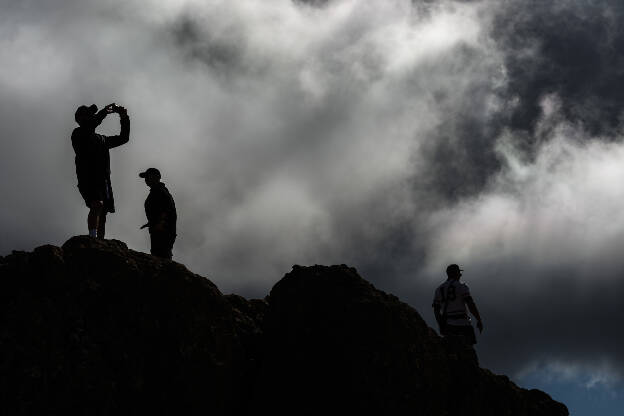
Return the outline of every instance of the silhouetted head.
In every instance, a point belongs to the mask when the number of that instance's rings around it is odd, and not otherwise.
[[[75,120],[80,126],[85,128],[94,129],[102,122],[103,118],[99,112],[98,114],[98,108],[95,104],[91,104],[93,105],[87,106],[83,105],[78,108],[75,113]]]
[[[462,273],[461,273],[463,270],[459,268],[460,267],[456,264],[451,264],[447,266],[446,271],[448,278],[457,280],[461,277]]]
[[[151,187],[160,182],[161,176],[160,172],[158,169],[154,168],[148,168],[145,172],[141,172],[138,177],[144,178],[147,186]]]

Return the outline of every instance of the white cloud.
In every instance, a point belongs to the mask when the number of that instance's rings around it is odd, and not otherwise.
[[[505,161],[505,168],[491,183],[486,191],[457,205],[433,214],[432,221],[437,226],[433,244],[434,249],[429,268],[437,268],[449,261],[449,254],[459,263],[504,264],[508,262],[533,266],[544,271],[563,264],[578,268],[580,278],[591,279],[612,278],[610,274],[583,273],[582,270],[600,270],[604,264],[619,264],[620,255],[618,249],[624,242],[624,218],[621,214],[620,202],[624,197],[621,180],[624,176],[624,146],[618,138],[600,141],[588,136],[582,127],[563,120],[557,110],[556,96],[545,99],[543,124],[538,130],[542,135],[535,159],[528,159],[514,147],[513,133],[508,133],[499,139],[499,153]],[[544,273],[535,273],[532,278],[541,279]]]

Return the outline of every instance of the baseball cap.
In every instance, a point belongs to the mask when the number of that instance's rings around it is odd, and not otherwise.
[[[161,174],[159,170],[151,167],[151,168],[146,169],[144,172],[139,173],[139,177],[144,178],[148,175],[154,175],[158,177],[159,179],[161,178]]]
[[[80,121],[84,119],[85,116],[93,116],[98,111],[98,107],[94,104],[90,105],[91,106],[82,105],[78,107],[75,113],[75,118],[76,122],[80,123]]]
[[[447,273],[454,270],[457,271],[463,271],[463,269],[459,269],[461,268],[456,264],[452,264],[448,265],[446,270],[447,272]]]

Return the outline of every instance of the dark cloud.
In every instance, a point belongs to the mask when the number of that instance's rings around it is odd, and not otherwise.
[[[175,197],[181,218],[175,256],[196,272],[207,275],[223,289],[261,297],[292,264],[347,263],[356,266],[366,278],[414,305],[432,324],[431,297],[447,263],[461,262],[487,324],[479,349],[483,363],[497,371],[518,374],[544,361],[591,370],[599,358],[622,370],[622,338],[616,333],[622,263],[616,249],[624,243],[624,222],[619,220],[619,179],[624,173],[620,128],[622,29],[623,6],[614,1],[347,2],[258,2],[115,2],[105,5],[95,1],[3,2],[0,28],[5,40],[0,47],[0,122],[2,165],[0,191],[7,202],[0,207],[0,254],[46,243],[62,243],[68,236],[84,232],[86,213],[76,189],[69,135],[73,127],[73,112],[79,104],[118,102],[128,107],[132,121],[131,143],[112,152],[113,180],[119,212],[110,218],[108,234],[146,251],[148,238],[137,229],[143,222],[142,202],[147,190],[135,174],[149,166],[158,166]],[[117,130],[116,118],[101,126],[106,133]]]
[[[244,70],[245,40],[243,36],[236,32],[241,28],[231,27],[223,29],[225,33],[206,31],[202,30],[201,22],[190,16],[182,16],[173,23],[171,31],[176,47],[180,48],[186,59],[203,63],[214,73],[224,77],[231,76],[241,76],[240,72]]]
[[[624,32],[618,22],[624,17],[624,6],[615,1],[503,1],[491,10],[494,14],[489,33],[503,57],[506,82],[496,88],[490,79],[467,92],[461,114],[455,114],[444,121],[422,154],[431,162],[432,174],[416,182],[420,186],[435,190],[447,201],[479,193],[488,183],[491,176],[502,168],[494,146],[504,129],[514,129],[517,149],[532,158],[540,143],[540,136],[535,129],[542,115],[542,98],[547,95],[557,95],[564,104],[561,109],[564,117],[582,125],[590,137],[603,135],[605,139],[613,138],[620,127],[624,97],[624,90],[618,87],[624,80],[624,73],[621,69],[624,61]],[[497,94],[503,104],[497,112],[484,117],[484,109],[492,94]],[[465,46],[456,52],[465,55],[475,52]],[[472,60],[465,56],[457,60],[461,65]],[[440,94],[438,102],[443,106],[444,96]]]
[[[455,202],[465,197],[477,194],[487,185],[492,175],[499,171],[501,164],[495,148],[495,144],[504,127],[506,117],[504,104],[488,112],[489,101],[499,98],[500,90],[493,80],[500,75],[497,68],[489,62],[482,66],[480,61],[484,58],[483,51],[461,45],[452,52],[452,61],[443,62],[443,65],[450,65],[458,77],[468,72],[472,73],[473,83],[464,90],[461,95],[449,94],[449,87],[435,92],[435,102],[441,112],[447,115],[431,133],[417,156],[425,165],[426,176],[419,170],[413,179],[418,194],[428,194],[439,198],[438,202],[444,206]],[[473,67],[466,67],[467,63]]]
[[[511,127],[528,130],[534,127],[540,116],[540,100],[543,95],[557,93],[566,104],[563,110],[568,118],[580,121],[594,135],[611,133],[620,124],[624,92],[618,87],[624,80],[624,74],[621,68],[624,57],[624,31],[619,23],[624,15],[624,6],[618,1],[559,1],[550,2],[530,1],[507,1],[497,14],[493,34],[506,52],[506,67],[509,73],[508,95],[518,97],[519,103],[511,118]]]

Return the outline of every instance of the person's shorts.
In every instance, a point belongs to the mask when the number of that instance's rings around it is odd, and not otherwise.
[[[114,207],[112,197],[112,191],[109,184],[107,182],[103,182],[100,184],[87,184],[89,185],[79,184],[78,189],[87,207],[91,209],[91,204],[95,201],[102,201],[107,212],[114,212]]]
[[[476,338],[473,326],[471,325],[445,325],[444,336],[461,337],[465,343],[472,345],[476,344]]]
[[[168,259],[172,259],[172,250],[174,243],[176,239],[176,234],[171,232],[150,232],[151,247],[150,251],[152,255],[159,257]]]

